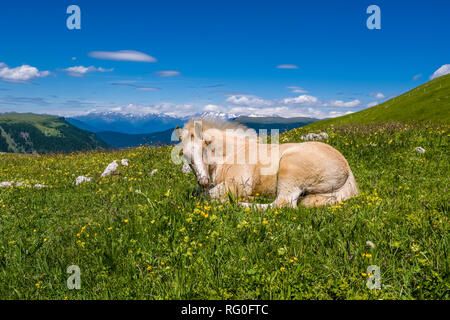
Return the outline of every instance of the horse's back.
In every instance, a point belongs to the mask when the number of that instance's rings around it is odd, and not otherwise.
[[[306,192],[322,193],[337,189],[344,185],[351,172],[350,168],[345,158],[338,150],[327,144],[319,142],[305,142],[303,143],[293,143],[281,145],[280,152],[280,161],[278,175],[279,179],[289,180],[289,185],[298,185],[305,189]]]

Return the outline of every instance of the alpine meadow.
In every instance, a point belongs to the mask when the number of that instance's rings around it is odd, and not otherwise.
[[[68,153],[23,154],[3,152],[0,156],[0,299],[330,299],[450,299],[449,256],[449,199],[450,75],[444,75],[377,106],[344,116],[317,122],[281,133],[279,143],[300,142],[305,134],[326,132],[328,138],[323,141],[340,151],[348,161],[359,187],[360,195],[333,206],[267,209],[243,208],[231,198],[229,202],[214,202],[199,189],[193,173],[185,173],[171,159],[172,146],[145,146],[116,150],[93,150]],[[68,277],[67,268],[72,265],[80,266],[81,289],[69,290],[66,283]],[[369,289],[367,285],[373,276],[367,268],[379,266],[381,289]],[[119,164],[112,175],[101,177],[106,166],[114,160]],[[260,194],[253,202],[266,203],[273,201]],[[57,131],[41,129],[43,140]],[[2,138],[14,135],[1,124]],[[74,184],[79,175],[92,180]],[[92,137],[92,143],[104,146]],[[9,138],[5,143],[14,146]]]

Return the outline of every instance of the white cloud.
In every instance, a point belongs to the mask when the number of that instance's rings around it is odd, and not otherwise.
[[[319,101],[320,100],[316,97],[309,95],[300,95],[300,96],[292,98],[286,98],[281,101],[285,104],[300,104],[313,105],[318,103]]]
[[[352,111],[343,112],[339,111],[332,111],[328,112],[328,113],[327,117],[332,118],[341,116],[353,113]]]
[[[131,50],[122,50],[118,51],[94,51],[89,53],[89,56],[95,58],[99,59],[112,60],[123,61],[146,62],[156,62],[157,59],[145,53],[137,51]]]
[[[11,82],[26,82],[33,79],[43,77],[50,75],[50,71],[40,71],[36,68],[29,65],[24,65],[13,68],[9,68],[5,63],[0,62],[0,80]]]
[[[375,102],[371,102],[367,104],[368,109],[369,108],[379,104],[377,101],[373,101]]]
[[[340,116],[351,113],[353,112],[348,111],[346,112],[333,110],[329,111],[325,111],[310,107],[286,106],[278,106],[274,107],[261,108],[247,107],[233,107],[227,111],[231,113],[237,115],[243,115],[255,117],[271,116],[290,117],[309,117],[321,119],[335,117]]]
[[[279,65],[275,68],[282,69],[296,69],[300,68],[296,65],[292,64],[281,64]]]
[[[159,75],[161,77],[169,77],[176,76],[182,74],[178,71],[174,70],[166,70],[162,71],[156,71],[155,73]]]
[[[285,88],[290,89],[294,93],[306,93],[309,91],[307,91],[302,88],[298,86],[288,86]]]
[[[345,102],[341,100],[332,100],[325,104],[326,106],[337,107],[348,108],[352,108],[357,107],[361,105],[361,101],[357,99],[347,102]]]
[[[261,98],[249,95],[232,95],[226,99],[226,102],[236,105],[248,106],[257,107],[269,106],[272,105],[272,101],[261,99]]]
[[[369,96],[375,97],[377,99],[381,99],[385,98],[385,95],[383,93],[379,92],[371,92],[373,93],[369,93]]]
[[[111,111],[126,114],[134,114],[138,115],[153,114],[163,114],[175,117],[182,117],[192,115],[196,112],[193,105],[187,104],[161,103],[160,104],[145,106],[133,104],[111,108],[108,110]]]
[[[62,70],[65,71],[70,75],[73,76],[80,77],[84,76],[86,73],[95,72],[110,72],[114,70],[113,68],[109,69],[105,69],[101,67],[96,68],[98,67],[91,66],[87,67],[83,66],[78,66],[70,67]]]
[[[422,74],[418,74],[413,76],[413,80],[417,80],[422,77]]]
[[[214,112],[220,111],[221,108],[219,106],[211,104],[209,104],[203,107],[204,112],[205,111],[209,111]]]
[[[432,76],[430,76],[430,79],[433,79],[450,73],[450,64],[444,64],[438,69],[434,72]]]

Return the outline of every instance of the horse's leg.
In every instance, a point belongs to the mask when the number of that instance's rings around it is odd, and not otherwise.
[[[269,209],[272,205],[273,204],[267,204],[253,203],[239,202],[240,205],[244,207],[254,207],[260,210],[265,210]]]
[[[326,205],[332,205],[336,203],[337,203],[337,201],[336,196],[335,196],[331,193],[327,194],[309,194],[304,197],[301,201],[301,204],[306,207],[316,207]]]
[[[271,205],[273,207],[287,207],[296,208],[299,196],[304,192],[299,188],[294,188],[294,190],[278,190],[278,194],[276,199],[275,200]]]
[[[226,186],[224,182],[221,183],[215,186],[208,191],[211,198],[221,200],[223,201],[226,200],[226,192],[227,194]]]

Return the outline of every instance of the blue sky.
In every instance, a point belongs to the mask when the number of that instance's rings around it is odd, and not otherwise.
[[[329,117],[356,111],[402,93],[427,81],[440,68],[437,75],[450,72],[450,43],[449,39],[450,1],[363,1],[243,1],[134,1],[23,1],[17,0],[0,2],[0,112],[14,111],[71,115],[95,111],[110,111],[140,113],[158,112],[178,116],[210,111],[238,114]],[[67,6],[77,4],[81,10],[81,30],[69,30],[66,26]],[[373,3],[381,8],[381,30],[368,30],[366,8]]]

